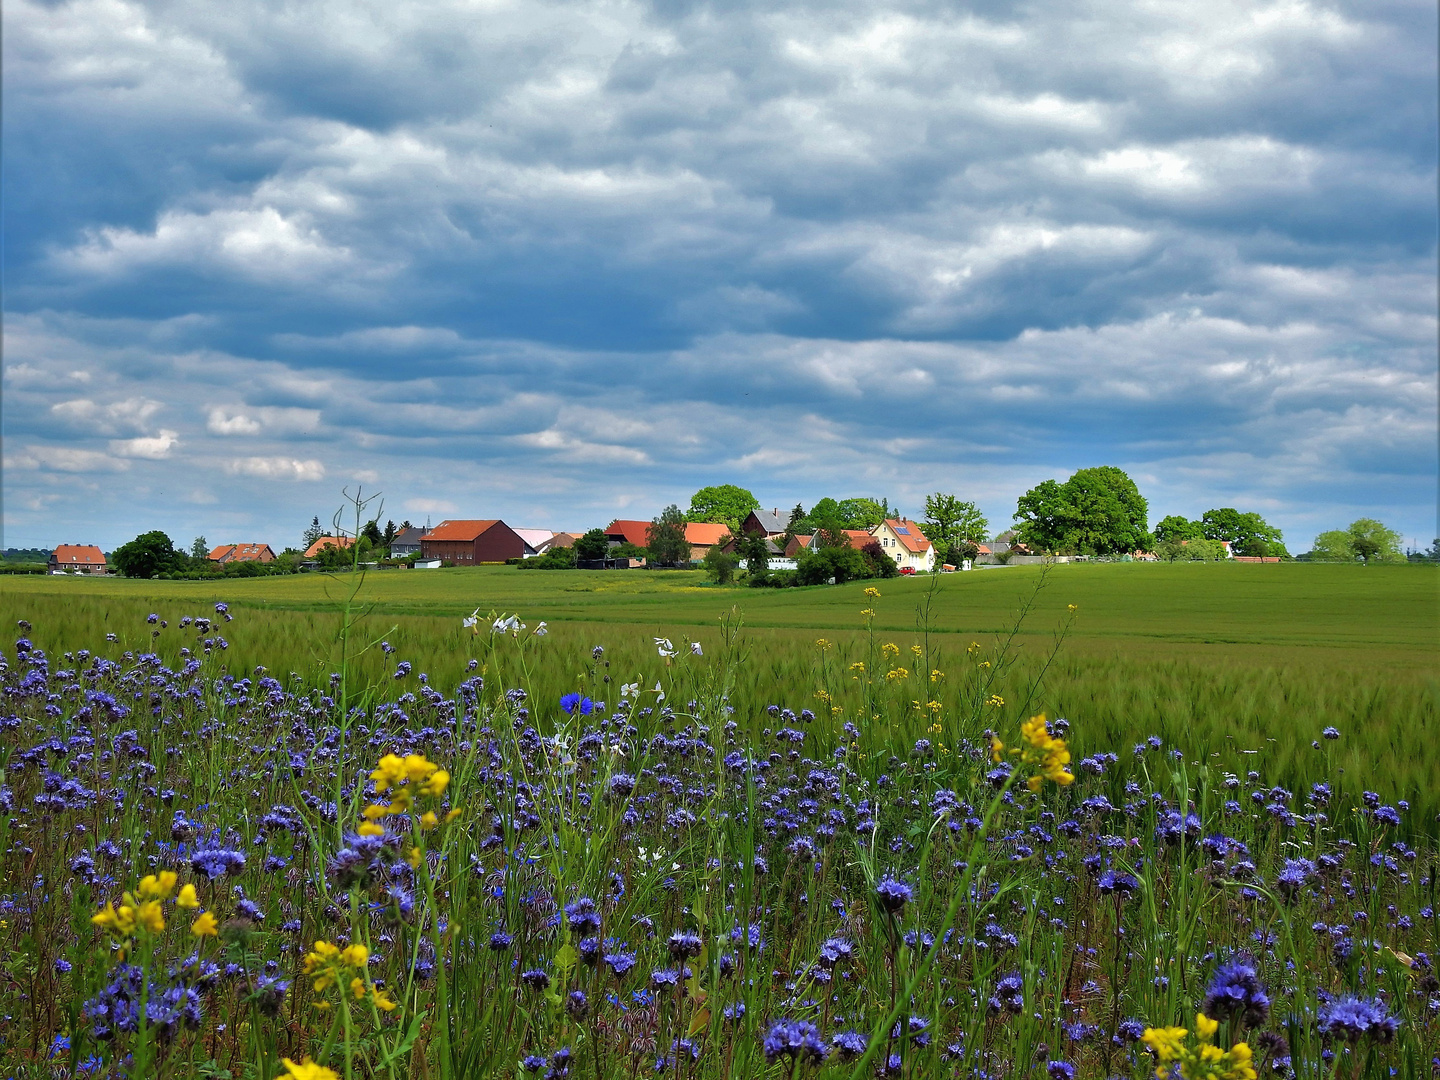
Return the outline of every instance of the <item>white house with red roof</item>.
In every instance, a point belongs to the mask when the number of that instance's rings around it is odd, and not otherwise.
[[[887,519],[872,530],[872,536],[886,553],[891,556],[902,571],[908,568],[915,572],[929,572],[935,569],[935,553],[933,545],[925,537],[918,524],[907,519]]]

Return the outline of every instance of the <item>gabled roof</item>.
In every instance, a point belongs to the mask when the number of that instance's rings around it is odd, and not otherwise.
[[[347,537],[322,536],[309,546],[304,553],[303,558],[313,558],[321,551],[329,547],[349,548],[354,543],[353,538]]]
[[[498,519],[480,520],[470,520],[445,520],[435,527],[424,537],[433,541],[457,541],[468,542],[474,540],[498,523]]]
[[[63,544],[57,546],[52,555],[52,560],[58,564],[79,566],[102,565],[106,564],[105,556],[99,547],[92,545],[71,545]]]
[[[555,534],[550,530],[544,529],[512,528],[513,532],[533,551],[537,552],[549,544]]]
[[[723,523],[713,523],[698,522],[686,524],[685,534],[687,542],[693,545],[706,546],[712,546],[719,543],[731,534],[729,526]]]
[[[418,544],[423,537],[427,535],[424,529],[413,526],[409,528],[399,530],[392,541],[392,545],[397,544],[407,545],[414,544]]]
[[[914,522],[907,519],[886,519],[884,523],[897,537],[902,546],[911,552],[917,554],[922,554],[931,547],[930,541],[926,538],[918,525]]]
[[[607,538],[630,543],[640,547],[647,547],[649,543],[648,532],[651,522],[647,521],[615,519],[605,530]]]
[[[746,518],[747,523],[751,517],[768,534],[776,534],[784,532],[789,526],[789,512],[773,509],[771,510],[754,510]]]
[[[273,559],[274,555],[268,544],[260,543],[240,543],[234,544],[220,545],[210,551],[207,557],[208,561],[256,561],[261,559],[267,550]]]

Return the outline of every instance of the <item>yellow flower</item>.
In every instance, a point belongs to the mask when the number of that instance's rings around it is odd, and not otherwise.
[[[106,930],[117,938],[124,939],[133,935],[136,925],[136,908],[123,903],[117,911],[112,901],[106,904],[106,908],[92,917],[92,923]]]
[[[437,798],[443,794],[447,787],[450,779],[449,773],[445,770],[437,768],[428,778],[421,783],[421,790],[423,794]]]
[[[996,695],[991,695],[985,703],[989,706],[995,708],[1003,707],[1004,703],[1003,697]]]
[[[874,609],[866,608],[867,609],[862,609],[860,613],[863,618],[872,618],[876,615]]]
[[[1158,1060],[1163,1063],[1174,1060],[1180,1056],[1183,1050],[1183,1040],[1188,1033],[1186,1029],[1178,1027],[1146,1028],[1142,1035],[1142,1040],[1155,1054]],[[1164,1070],[1157,1070],[1157,1076],[1163,1075]]]
[[[340,961],[347,966],[359,969],[366,968],[369,954],[366,946],[359,943],[348,945],[340,954]]]
[[[1218,1022],[1207,1017],[1202,1013],[1197,1013],[1196,1022],[1196,1029],[1198,1037],[1205,1043],[1211,1043],[1219,1027]]]
[[[136,914],[137,923],[153,933],[159,933],[163,931],[165,926],[161,902],[157,900],[150,900],[140,904]]]
[[[437,815],[432,811],[427,811],[419,818],[419,825],[422,830],[428,830],[436,827],[439,823]]]
[[[385,831],[383,826],[372,820],[368,820],[358,825],[357,832],[359,836],[374,837],[383,836]]]
[[[397,1007],[396,1003],[391,1000],[380,990],[372,987],[372,997],[375,1005],[382,1010],[388,1012],[393,1010]]]
[[[307,1058],[300,1065],[289,1059],[282,1059],[287,1071],[287,1076],[292,1080],[339,1080],[339,1074],[335,1071],[317,1064]]]
[[[357,976],[351,979],[350,987],[352,995],[356,1001],[363,1000],[366,992],[366,986],[364,980]]]
[[[1005,751],[1005,744],[996,736],[992,735],[991,740],[991,754],[993,763],[1000,763],[1003,759],[1003,755]]]
[[[900,650],[898,645],[887,642],[882,645],[881,650],[882,656],[887,660],[898,657]]]
[[[972,641],[967,650],[967,654],[973,655],[979,652],[981,648],[980,644],[978,642]]]
[[[163,871],[158,875],[149,875],[142,879],[136,892],[142,900],[165,900],[174,889],[177,881],[177,875],[172,871]]]
[[[196,908],[200,905],[194,885],[190,883],[186,883],[181,889],[176,901],[179,907],[191,909]]]
[[[815,643],[816,647],[823,651],[827,651],[832,647],[833,643],[829,640],[825,638],[818,638]]]
[[[944,679],[944,673],[937,669],[930,672],[930,680],[932,683],[940,681]]]
[[[849,666],[849,670],[853,672],[863,673],[865,670],[865,665],[863,661],[858,661],[853,663]]]
[[[912,654],[917,657],[923,656],[923,648],[917,644],[912,644],[911,649]]]
[[[191,933],[197,937],[218,936],[218,925],[216,919],[209,911],[200,913],[191,926]]]
[[[406,860],[412,869],[418,868],[422,860],[422,854],[419,846],[412,846],[406,856]]]
[[[909,677],[909,671],[904,668],[896,668],[887,672],[885,679],[891,682],[901,680]]]
[[[446,813],[445,821],[449,823],[460,817],[463,811],[460,807],[455,807]]]
[[[866,587],[864,591],[864,596],[871,598],[879,598],[881,595],[879,588],[873,587]]]
[[[1072,613],[1077,612],[1079,607],[1075,604],[1072,603],[1067,605],[1067,610]]]

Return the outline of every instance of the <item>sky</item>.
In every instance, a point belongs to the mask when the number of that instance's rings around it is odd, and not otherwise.
[[[4,544],[118,543],[157,527],[176,541],[297,543],[313,515],[328,523],[346,491],[384,492],[383,519],[502,518],[516,527],[579,529],[655,514],[707,484],[740,483],[770,508],[863,494],[920,517],[929,491],[975,500],[999,532],[1029,486],[1096,464],[1125,468],[1150,502],[1150,520],[1226,506],[1261,512],[1299,552],[1320,532],[1368,515],[1424,547],[1437,531],[1437,15],[1434,1],[1094,0],[1054,3],[467,0],[8,0],[3,9]]]

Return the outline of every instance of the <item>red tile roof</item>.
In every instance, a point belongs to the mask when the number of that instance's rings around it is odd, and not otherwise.
[[[259,543],[236,544],[220,545],[210,551],[207,557],[209,561],[262,561],[267,551],[273,560],[274,555],[267,544]]]
[[[449,520],[443,521],[426,534],[425,539],[435,541],[457,541],[468,542],[473,541],[496,524],[498,519],[488,520]]]
[[[932,546],[916,523],[907,519],[886,519],[885,523],[896,535],[903,546],[912,553],[921,554]]]
[[[706,546],[712,546],[719,543],[725,538],[731,535],[730,527],[723,523],[687,523],[685,533],[687,542],[693,545]]]
[[[354,543],[353,538],[345,537],[324,536],[316,540],[304,553],[304,558],[313,558],[321,551],[328,547],[348,548]]]
[[[106,566],[105,556],[99,547],[91,545],[66,545],[62,544],[55,548],[52,558],[57,564],[69,566]]]
[[[649,543],[648,532],[651,522],[647,521],[615,519],[605,530],[607,537],[631,543],[641,547],[647,547]]]

